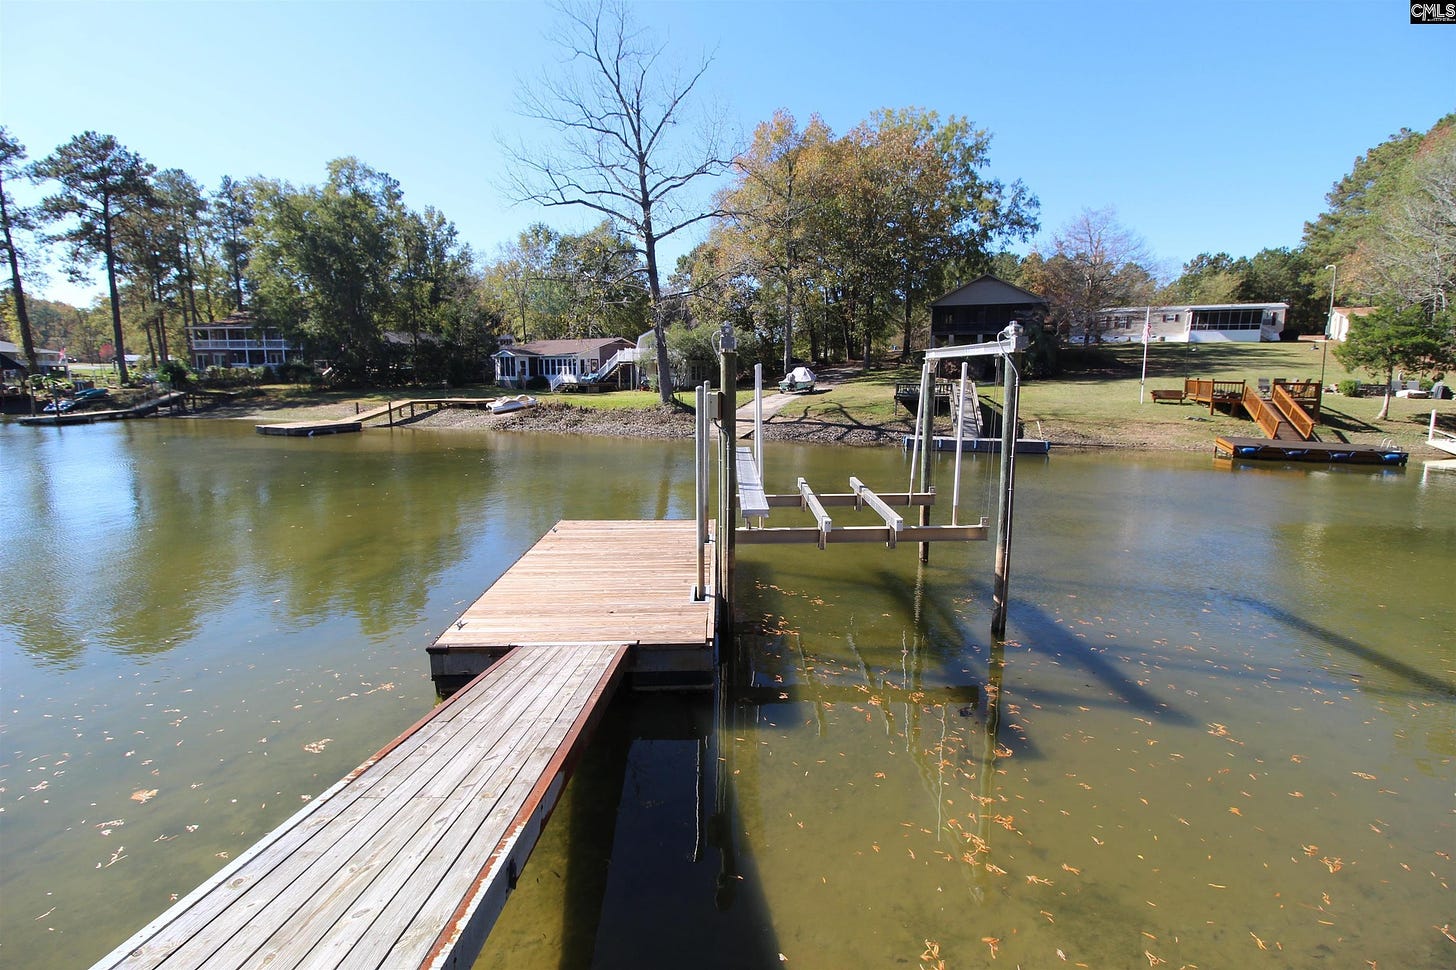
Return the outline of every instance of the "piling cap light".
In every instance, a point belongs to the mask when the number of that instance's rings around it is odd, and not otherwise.
[[[1002,342],[1012,344],[1006,350],[1010,352],[1024,351],[1029,345],[1029,338],[1026,337],[1024,329],[1017,321],[1012,320],[999,336]]]
[[[725,321],[720,326],[720,331],[715,337],[714,343],[719,352],[736,351],[736,338],[732,323]]]

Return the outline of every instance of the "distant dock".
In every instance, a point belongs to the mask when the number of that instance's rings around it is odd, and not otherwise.
[[[423,416],[448,407],[487,408],[499,399],[493,398],[427,398],[393,401],[365,410],[356,410],[355,415],[342,418],[254,425],[259,434],[275,436],[309,437],[362,431],[368,422],[377,422],[386,427]]]
[[[165,393],[128,408],[100,410],[76,410],[41,414],[19,418],[17,423],[28,426],[77,425],[145,417],[155,413],[164,407],[186,407],[186,393],[179,391]]]

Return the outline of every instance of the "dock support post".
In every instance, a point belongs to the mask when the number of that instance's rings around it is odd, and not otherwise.
[[[708,494],[708,432],[709,422],[707,410],[708,384],[704,382],[696,388],[695,479],[695,498],[697,581],[693,596],[696,601],[704,601],[707,595],[706,564]]]
[[[933,490],[932,480],[933,464],[931,453],[934,440],[934,423],[936,404],[934,389],[935,385],[931,363],[928,359],[923,365],[922,374],[920,403],[923,419],[921,429],[924,441],[919,453],[920,491],[929,492]],[[925,527],[930,525],[931,507],[923,504],[919,509],[919,525]],[[919,562],[928,564],[931,543],[923,541],[918,544]]]
[[[758,472],[760,484],[766,481],[763,462],[763,412],[762,389],[762,362],[754,364],[754,379],[755,383],[754,400],[754,450],[755,466]]]
[[[1004,377],[1005,397],[1002,418],[1000,480],[993,594],[992,635],[998,639],[1004,638],[1006,625],[1012,528],[1014,473],[1014,457],[1017,435],[1020,375],[1012,353],[1004,353],[1001,358]],[[1013,320],[1006,332],[1014,339],[1022,330]]]
[[[735,452],[736,430],[736,339],[731,323],[725,322],[717,339],[720,356],[720,426],[720,512],[717,527],[717,560],[719,565],[716,580],[720,635],[726,640],[732,637],[736,523],[737,483]]]
[[[968,379],[968,362],[963,360],[961,364],[959,387],[957,398],[957,411],[954,421],[956,442],[951,509],[951,525],[958,525],[958,519],[964,428],[964,420]]]

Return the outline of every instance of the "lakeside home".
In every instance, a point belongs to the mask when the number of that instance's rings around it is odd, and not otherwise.
[[[186,327],[192,354],[192,365],[199,373],[209,367],[250,367],[277,366],[299,357],[302,353],[301,347],[285,339],[277,328],[260,327],[250,311],[240,310],[218,321]]]
[[[505,335],[500,338],[501,349],[491,357],[495,363],[497,384],[508,387],[525,387],[528,381],[537,378],[550,380],[566,375],[576,379],[592,375],[597,379],[614,376],[634,382],[636,377],[636,343],[620,337],[603,338],[538,340],[517,344],[511,336]]]
[[[1092,340],[1103,343],[1133,343],[1146,339],[1151,342],[1209,343],[1214,342],[1277,342],[1284,328],[1288,303],[1243,303],[1230,304],[1114,307],[1099,310],[1092,322]],[[1075,344],[1086,342],[1088,335],[1084,327],[1074,325],[1068,340]]]

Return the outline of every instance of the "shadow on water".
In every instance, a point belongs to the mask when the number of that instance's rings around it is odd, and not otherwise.
[[[721,720],[728,708],[706,695],[624,693],[609,709],[507,907],[477,962],[476,967],[556,966],[564,970],[624,967],[764,967],[778,964],[778,951],[752,862],[737,836],[742,830],[729,780],[731,751],[720,752]]]
[[[1022,643],[1032,649],[1053,654],[1062,661],[1078,665],[1105,687],[1124,704],[1141,713],[1155,715],[1166,724],[1187,726],[1198,723],[1187,714],[1173,707],[1126,675],[1119,666],[1103,654],[1102,650],[1070,634],[1046,611],[1019,602],[1015,608],[1014,621]],[[1078,698],[1076,703],[1089,703],[1086,699]]]
[[[1449,699],[1456,699],[1456,685],[1363,644],[1270,603],[1246,596],[1237,595],[1230,598],[1246,607],[1254,609],[1327,645],[1356,657],[1405,681],[1422,692]]]

